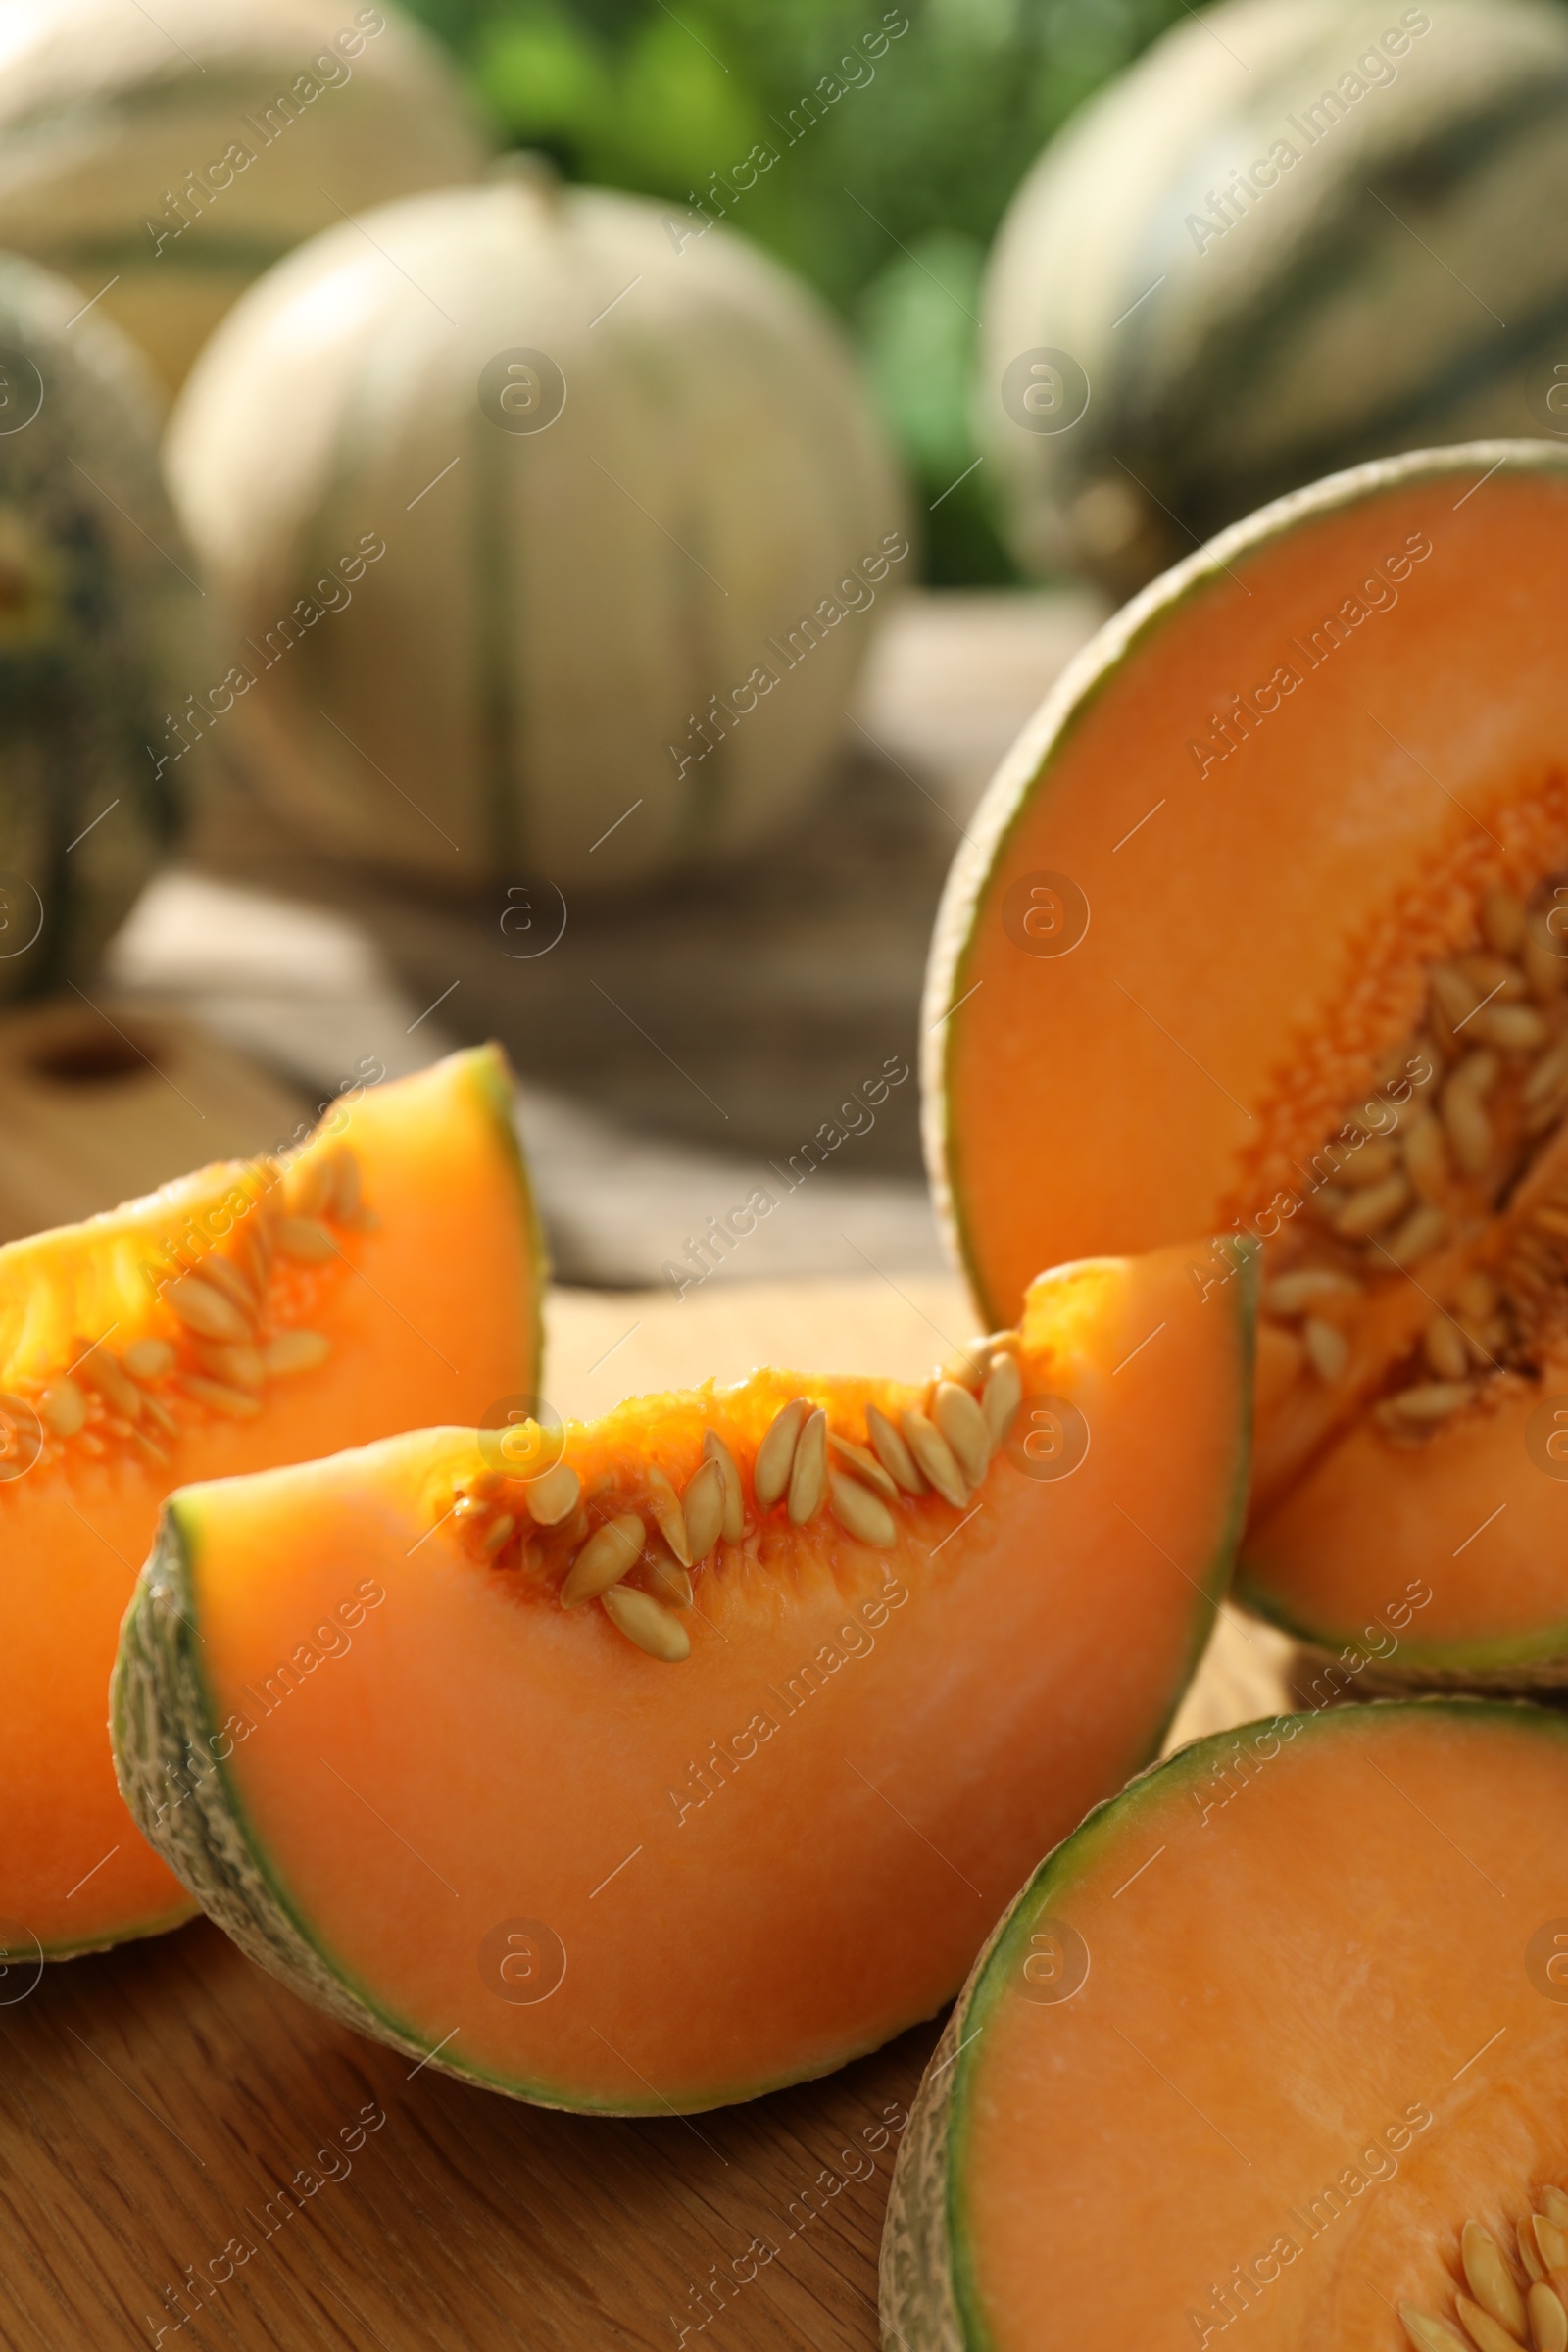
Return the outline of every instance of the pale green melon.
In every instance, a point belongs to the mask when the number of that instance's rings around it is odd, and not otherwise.
[[[1021,186],[999,234],[986,288],[980,420],[1019,557],[1034,569],[1078,566],[1124,594],[1254,508],[1316,477],[1374,457],[1471,438],[1568,432],[1568,13],[1538,0],[1446,0],[1431,9],[1399,0],[1231,0],[1186,19],[1069,122]],[[1066,352],[1071,368],[1028,354]]]
[[[192,766],[170,721],[188,670],[193,685],[205,674],[203,601],[158,474],[159,399],[143,359],[118,329],[80,312],[75,290],[27,262],[0,254],[0,1001],[85,978],[176,829]]]
[[[169,389],[177,388],[202,342],[249,282],[294,245],[346,215],[405,193],[475,178],[487,141],[435,44],[392,6],[349,0],[161,0],[150,10],[131,0],[8,0],[0,9],[0,241],[68,275],[140,341]]]
[[[742,850],[775,832],[816,790],[875,622],[912,564],[902,489],[840,337],[813,297],[778,266],[728,233],[640,200],[511,172],[486,187],[415,198],[325,233],[247,295],[201,358],[170,428],[170,479],[191,538],[236,618],[243,678],[236,714],[260,786],[307,838],[347,857],[450,883],[544,876],[568,893],[611,888]]]

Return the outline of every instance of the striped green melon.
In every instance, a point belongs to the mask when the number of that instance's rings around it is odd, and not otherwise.
[[[202,604],[158,474],[158,396],[141,356],[114,326],[79,312],[75,290],[28,262],[0,254],[0,1002],[86,976],[177,827],[187,770],[164,744],[176,678],[201,673]]]
[[[0,242],[67,274],[140,341],[169,389],[176,388],[200,346],[244,286],[294,245],[344,215],[406,193],[476,177],[486,142],[437,47],[391,5],[361,6],[358,0],[162,0],[150,10],[131,0],[9,0],[0,9]]]
[[[1394,0],[1235,0],[1179,25],[1067,125],[1023,184],[1002,228],[987,284],[983,421],[1017,552],[1032,568],[1077,565],[1125,593],[1232,520],[1295,486],[1366,458],[1473,437],[1568,431],[1568,246],[1555,228],[1568,205],[1568,13],[1536,0],[1450,0],[1430,9]],[[1088,407],[1081,378],[1024,355],[1065,351],[1088,377]]]
[[[245,298],[203,356],[171,424],[170,477],[189,532],[243,633],[243,724],[258,782],[306,836],[340,855],[449,882],[543,874],[567,891],[618,885],[739,850],[779,827],[815,786],[880,609],[909,564],[902,489],[841,342],[812,297],[776,265],[726,232],[618,193],[564,189],[525,167],[484,186],[411,199],[326,233],[284,263]]]

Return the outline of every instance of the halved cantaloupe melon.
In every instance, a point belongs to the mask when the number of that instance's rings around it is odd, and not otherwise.
[[[0,1249],[0,1647],[8,1682],[0,1722],[0,1918],[51,1957],[158,1930],[190,1913],[185,1892],[137,1834],[117,1793],[106,1724],[118,1626],[172,1487],[298,1459],[446,1416],[472,1419],[537,1388],[543,1257],[512,1124],[510,1076],[499,1049],[485,1047],[388,1085],[355,1083],[303,1143],[271,1159],[213,1165],[109,1213]]]
[[[1180,1250],[1062,1269],[1032,1286],[1020,1329],[978,1345],[932,1389],[760,1371],[736,1387],[632,1399],[593,1425],[509,1433],[516,1467],[471,1431],[434,1430],[302,1467],[186,1490],[173,1498],[123,1628],[113,1711],[121,1784],[145,1834],[244,1949],[350,2023],[471,2080],[544,2103],[615,2113],[697,2109],[828,2071],[929,2013],[954,1991],[1025,1862],[1152,1752],[1207,1632],[1245,1493],[1251,1314],[1246,1270],[1224,1298],[1198,1300]]]
[[[1415,1571],[1431,1580],[1433,1600],[1382,1670],[1398,1678],[1522,1681],[1568,1676],[1568,682],[1555,612],[1568,552],[1568,451],[1500,441],[1367,466],[1276,505],[1204,549],[1128,607],[1061,683],[999,775],[948,886],[928,984],[930,1156],[977,1294],[992,1316],[1008,1314],[1036,1262],[1088,1250],[1140,1250],[1216,1226],[1258,1236],[1266,1248],[1253,1503],[1239,1588],[1252,1606],[1325,1648],[1352,1643]],[[1193,1266],[1199,1287],[1225,1273],[1223,1251]]]
[[[1277,1719],[1191,1745],[1089,1818],[1024,1886],[975,1969],[929,2067],[899,2159],[882,2250],[884,2339],[918,2352],[1102,2352],[1353,2347],[1362,2352],[1505,2352],[1568,2344],[1568,2161],[1559,2077],[1568,2041],[1568,1723],[1545,1708],[1431,1698]]]

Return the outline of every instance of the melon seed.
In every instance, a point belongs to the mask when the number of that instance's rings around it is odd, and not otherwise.
[[[1494,1149],[1493,1127],[1475,1082],[1465,1074],[1472,1064],[1468,1061],[1460,1064],[1445,1086],[1440,1108],[1450,1146],[1461,1168],[1473,1176],[1485,1172]]]
[[[264,1357],[255,1347],[247,1345],[222,1346],[211,1343],[198,1344],[197,1355],[204,1371],[216,1379],[235,1387],[255,1391],[265,1386]]]
[[[1476,2302],[1484,2312],[1522,2342],[1528,2327],[1524,2300],[1494,2237],[1477,2221],[1467,2220],[1461,2235],[1461,2267]]]
[[[926,1493],[926,1482],[901,1433],[889,1418],[874,1404],[868,1404],[866,1410],[867,1429],[872,1448],[885,1469],[903,1491],[912,1496]]]
[[[1568,1035],[1564,1035],[1548,1052],[1540,1057],[1524,1083],[1523,1098],[1527,1104],[1534,1105],[1550,1096],[1568,1079]]]
[[[1336,1326],[1318,1317],[1308,1316],[1301,1325],[1301,1338],[1308,1358],[1319,1377],[1330,1385],[1341,1377],[1349,1358],[1349,1344],[1344,1333]]]
[[[1449,1382],[1463,1381],[1469,1372],[1470,1355],[1464,1335],[1457,1323],[1446,1314],[1439,1314],[1429,1323],[1424,1338],[1424,1350],[1428,1364],[1441,1381]]]
[[[1494,1314],[1497,1305],[1498,1294],[1494,1280],[1484,1271],[1477,1269],[1467,1274],[1457,1290],[1455,1302],[1464,1317],[1473,1322],[1482,1323]]]
[[[246,1343],[253,1337],[249,1321],[224,1294],[196,1274],[188,1274],[172,1279],[164,1289],[163,1298],[185,1326],[200,1337],[226,1343]]]
[[[647,1654],[663,1662],[680,1662],[690,1655],[690,1638],[676,1616],[649,1593],[618,1584],[602,1594],[603,1607],[620,1632]]]
[[[1455,1028],[1474,1013],[1482,995],[1454,964],[1435,964],[1429,971],[1429,983],[1434,1000],[1450,1024]]]
[[[1402,1173],[1396,1173],[1378,1183],[1351,1193],[1334,1220],[1335,1230],[1346,1238],[1361,1238],[1378,1232],[1392,1221],[1406,1204],[1409,1195],[1408,1182]]]
[[[1542,2208],[1547,2219],[1560,2230],[1568,2230],[1568,2195],[1555,2185],[1547,2185],[1542,2189]]]
[[[681,1504],[673,1487],[662,1469],[652,1463],[646,1466],[644,1481],[649,1512],[681,1567],[690,1567],[691,1557]]]
[[[896,1524],[884,1501],[854,1478],[830,1470],[827,1477],[831,1510],[849,1535],[869,1545],[885,1549],[893,1546],[897,1536]]]
[[[561,1592],[562,1605],[570,1608],[602,1594],[625,1576],[638,1559],[647,1537],[644,1523],[636,1514],[627,1511],[601,1525],[589,1538],[575,1557]]]
[[[1532,1006],[1499,1002],[1489,1004],[1475,1018],[1472,1027],[1476,1036],[1506,1052],[1518,1054],[1534,1054],[1544,1045],[1549,1034],[1547,1025],[1540,1011]]]
[[[1544,2270],[1535,2242],[1534,2228],[1534,2215],[1525,2218],[1518,2223],[1516,2231],[1517,2251],[1529,2281],[1543,2280],[1544,2277]]]
[[[684,1513],[688,1562],[706,1559],[714,1547],[723,1530],[726,1495],[722,1465],[715,1456],[709,1456],[701,1464],[685,1491]]]
[[[500,1550],[514,1532],[516,1524],[514,1517],[509,1513],[502,1513],[492,1521],[481,1536],[479,1547],[483,1554],[492,1555]]]
[[[1458,2312],[1471,2341],[1477,2348],[1477,2352],[1520,2352],[1521,2337],[1514,2334],[1475,2302],[1460,2293],[1456,2299]]]
[[[323,1335],[303,1329],[292,1329],[277,1334],[261,1351],[261,1359],[265,1372],[270,1377],[282,1377],[314,1369],[330,1354],[330,1343]]]
[[[688,1568],[677,1559],[657,1551],[651,1551],[643,1560],[642,1571],[655,1597],[666,1606],[681,1610],[689,1609],[693,1604],[694,1592]]]
[[[1348,1296],[1358,1294],[1361,1287],[1352,1277],[1327,1267],[1301,1267],[1281,1276],[1267,1284],[1262,1302],[1271,1313],[1289,1317],[1299,1313],[1314,1299],[1333,1295]]]
[[[1396,1146],[1384,1138],[1374,1138],[1347,1159],[1341,1171],[1346,1182],[1356,1188],[1365,1188],[1383,1181],[1396,1171],[1398,1164],[1398,1154]]]
[[[830,1429],[827,1442],[830,1451],[851,1467],[855,1476],[891,1502],[898,1501],[899,1491],[894,1481],[870,1452]]]
[[[970,1486],[977,1486],[984,1477],[990,1459],[990,1435],[983,1412],[969,1390],[946,1381],[938,1385],[933,1401],[932,1417]]]
[[[310,1218],[320,1218],[332,1198],[334,1170],[330,1156],[324,1152],[318,1151],[296,1169],[296,1180],[291,1187],[291,1206],[295,1215]]]
[[[1480,909],[1480,926],[1487,945],[1500,956],[1513,956],[1520,951],[1526,935],[1526,913],[1523,904],[1511,891],[1500,885],[1494,885],[1484,895]]]
[[[1565,943],[1550,929],[1550,914],[1543,907],[1529,915],[1521,957],[1527,977],[1538,1000],[1546,1001],[1560,992],[1568,972],[1563,954]]]
[[[581,1491],[580,1477],[572,1466],[563,1461],[524,1486],[524,1497],[529,1514],[537,1525],[548,1527],[557,1525],[567,1517],[576,1506]]]
[[[141,1394],[112,1353],[100,1345],[95,1345],[79,1355],[74,1367],[76,1377],[101,1396],[107,1404],[132,1424],[139,1419],[143,1401]]]
[[[1441,1121],[1427,1112],[1414,1122],[1404,1137],[1403,1153],[1406,1172],[1417,1191],[1430,1198],[1442,1189],[1449,1174],[1449,1161],[1446,1134]]]
[[[1408,2305],[1400,2304],[1399,2315],[1416,2352],[1474,2352],[1474,2348],[1447,2323],[1421,2312]]]
[[[786,1507],[788,1516],[794,1524],[803,1525],[819,1510],[825,1497],[827,1474],[826,1435],[827,1427],[825,1410],[818,1407],[809,1411],[801,1427],[791,1469]]]
[[[223,1256],[214,1254],[202,1261],[202,1278],[220,1290],[247,1319],[254,1316],[258,1303],[257,1296],[237,1265]]]
[[[1533,2234],[1544,2270],[1550,2274],[1568,2267],[1568,2237],[1562,2228],[1544,2215],[1539,2214],[1533,2217]]]
[[[82,1428],[87,1416],[86,1400],[77,1385],[68,1376],[63,1376],[44,1388],[39,1400],[39,1414],[55,1436],[63,1438],[72,1437]]]
[[[153,1380],[163,1377],[172,1370],[176,1361],[176,1352],[170,1343],[162,1339],[149,1337],[134,1342],[124,1349],[122,1361],[126,1372],[139,1381]]]
[[[963,1508],[968,1499],[968,1492],[959,1466],[942,1434],[923,1413],[910,1408],[901,1415],[901,1430],[907,1446],[924,1476],[941,1496],[956,1508]]]
[[[249,1418],[258,1416],[262,1408],[259,1398],[249,1392],[194,1374],[186,1373],[183,1377],[183,1386],[192,1397],[228,1417]]]
[[[1446,1239],[1448,1229],[1448,1220],[1445,1211],[1428,1201],[1415,1208],[1389,1239],[1376,1246],[1396,1266],[1402,1269],[1414,1263]]]
[[[1014,1355],[1001,1350],[993,1356],[990,1370],[981,1398],[981,1406],[992,1447],[999,1447],[1004,1441],[1021,1404],[1023,1390],[1022,1377]]]
[[[294,1215],[279,1219],[276,1230],[277,1247],[285,1255],[299,1263],[321,1263],[339,1254],[337,1244],[324,1224],[313,1217]]]
[[[1386,1400],[1388,1410],[1401,1418],[1413,1422],[1433,1422],[1445,1418],[1470,1399],[1472,1389],[1465,1383],[1443,1382],[1417,1385],[1397,1393]]]
[[[1515,1002],[1527,995],[1527,985],[1517,963],[1508,956],[1473,951],[1458,958],[1458,967],[1477,990],[1484,1002]]]
[[[716,1431],[709,1429],[704,1437],[704,1457],[716,1460],[721,1474],[724,1499],[722,1534],[727,1542],[741,1542],[745,1528],[745,1504],[740,1470],[731,1449]]]
[[[1526,2297],[1530,2327],[1530,2340],[1537,2352],[1568,2352],[1568,2309],[1551,2285],[1543,2281],[1533,2282]]]
[[[780,1410],[758,1447],[753,1473],[753,1485],[759,1506],[764,1510],[772,1507],[784,1494],[790,1482],[797,1441],[802,1427],[811,1408],[805,1398],[794,1398]]]

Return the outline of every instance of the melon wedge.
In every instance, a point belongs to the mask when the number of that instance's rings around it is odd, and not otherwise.
[[[1179,1251],[1065,1267],[1031,1286],[1020,1328],[976,1344],[932,1388],[760,1370],[738,1386],[633,1399],[594,1424],[519,1431],[515,1473],[470,1431],[436,1429],[297,1468],[187,1489],[173,1498],[123,1627],[113,1712],[121,1783],[144,1832],[216,1919],[255,1957],[351,2024],[472,2081],[546,2104],[615,2114],[696,2110],[832,2070],[950,1998],[1026,1862],[1152,1753],[1208,1631],[1246,1491],[1251,1270],[1201,1303]]]
[[[189,1896],[137,1833],[117,1792],[106,1725],[119,1624],[172,1487],[288,1462],[444,1417],[479,1421],[493,1405],[538,1387],[543,1255],[512,1124],[510,1076],[500,1050],[488,1046],[391,1084],[355,1083],[301,1145],[270,1159],[214,1165],[86,1223],[37,1235],[0,1249],[0,1651],[9,1683],[0,1718],[0,1914],[19,1940],[54,1957],[168,1927],[191,1912]]]
[[[1568,1723],[1545,1708],[1445,1697],[1281,1717],[1193,1744],[1101,1808],[1033,1874],[978,1961],[930,2065],[900,2152],[881,2256],[884,2338],[916,2352],[1172,2351],[1244,2343],[1253,2352],[1350,2347],[1369,2352],[1466,2352],[1564,2342],[1568,2241],[1540,2234],[1533,2216],[1568,2222],[1560,2069],[1568,2028]]]
[[[929,1157],[983,1313],[1004,1317],[1037,1262],[1085,1250],[1148,1250],[1194,1230],[1248,1232],[1265,1247],[1253,1502],[1239,1590],[1251,1606],[1327,1649],[1351,1642],[1414,1574],[1430,1579],[1431,1602],[1385,1668],[1396,1679],[1522,1682],[1568,1677],[1568,704],[1555,606],[1568,549],[1568,450],[1500,441],[1369,465],[1266,509],[1159,580],[1110,624],[1049,700],[999,774],[950,880],[933,950],[927,1005]],[[1199,1286],[1224,1266],[1195,1260]]]

